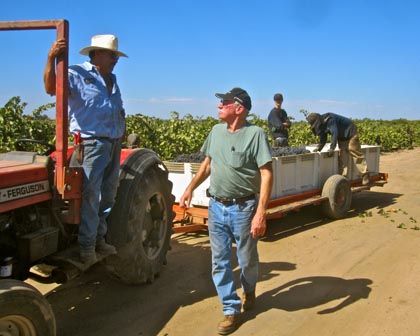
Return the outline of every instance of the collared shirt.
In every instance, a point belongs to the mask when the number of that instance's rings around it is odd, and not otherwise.
[[[112,92],[109,94],[105,81],[95,67],[89,61],[82,64],[70,66],[68,71],[69,91],[69,106],[70,132],[74,134],[80,133],[82,138],[95,137],[105,137],[113,139],[122,137],[125,129],[125,114],[119,88],[114,74],[110,74],[113,84]]]

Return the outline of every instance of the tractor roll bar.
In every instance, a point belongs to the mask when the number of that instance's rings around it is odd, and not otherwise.
[[[40,20],[18,21],[0,21],[0,30],[37,30],[56,29],[57,33],[57,39],[65,39],[67,45],[66,52],[61,55],[57,58],[56,71],[56,185],[60,194],[64,194],[64,168],[67,167],[68,133],[68,52],[69,30],[69,25],[68,20],[60,19],[58,20]]]
[[[20,21],[6,21],[0,22],[0,30],[35,30],[56,29],[57,39],[65,39],[66,43],[66,51],[59,56],[56,61],[56,142],[54,183],[57,191],[63,200],[68,200],[68,212],[66,222],[70,224],[80,224],[80,218],[81,195],[82,183],[82,167],[69,167],[68,162],[68,64],[69,30],[69,24],[67,20],[60,19],[58,20],[42,20]]]

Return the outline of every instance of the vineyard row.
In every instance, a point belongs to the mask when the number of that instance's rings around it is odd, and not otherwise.
[[[209,131],[219,120],[211,117],[203,118],[197,118],[190,115],[180,118],[178,112],[171,112],[171,119],[161,119],[138,114],[127,116],[127,127],[126,134],[137,133],[140,138],[140,146],[153,150],[164,160],[170,160],[186,153],[198,153]],[[21,102],[20,97],[12,97],[0,110],[0,152],[15,150],[15,141],[20,138],[30,138],[54,144],[55,138],[55,121],[46,117],[43,113],[54,106],[52,104],[44,105],[35,110],[30,114],[24,114],[24,110],[27,104]],[[405,149],[420,146],[420,120],[408,120],[404,119],[388,120],[379,120],[363,119],[354,121],[358,128],[361,144],[377,145],[381,146],[381,150],[386,152],[394,150]],[[302,121],[292,123],[289,141],[289,146],[303,146],[317,143],[317,139],[311,132],[307,123]],[[261,127],[269,134],[266,120],[255,115],[250,115],[249,121]],[[33,147],[26,150],[41,150],[40,146],[32,145]]]

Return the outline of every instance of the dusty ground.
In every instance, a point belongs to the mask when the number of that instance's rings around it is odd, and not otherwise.
[[[317,336],[420,335],[420,206],[420,148],[381,156],[381,171],[389,173],[389,183],[384,186],[354,195],[351,211],[346,219],[332,222],[324,219],[318,207],[307,207],[276,222],[270,222],[267,235],[259,244],[261,271],[257,292],[257,305],[253,311],[244,315],[244,322],[234,335],[313,335]],[[96,266],[80,278],[68,284],[58,287],[47,296],[55,311],[59,336],[151,335],[187,336],[192,335],[216,335],[216,326],[223,314],[210,277],[210,253],[207,236],[203,234],[187,234],[173,236],[172,250],[168,254],[168,263],[160,277],[153,284],[141,286],[126,286],[109,279],[101,265]]]

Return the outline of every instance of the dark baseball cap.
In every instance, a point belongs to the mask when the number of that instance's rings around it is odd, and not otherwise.
[[[242,105],[249,111],[250,111],[252,106],[251,101],[251,99],[247,92],[243,89],[238,87],[235,87],[231,89],[231,90],[224,94],[220,93],[216,93],[215,96],[223,100],[234,100],[238,102]]]
[[[274,101],[283,101],[283,95],[280,93],[276,93],[273,98]]]
[[[314,125],[317,121],[320,122],[321,122],[321,115],[317,113],[310,113],[306,118],[308,122],[310,125]]]

